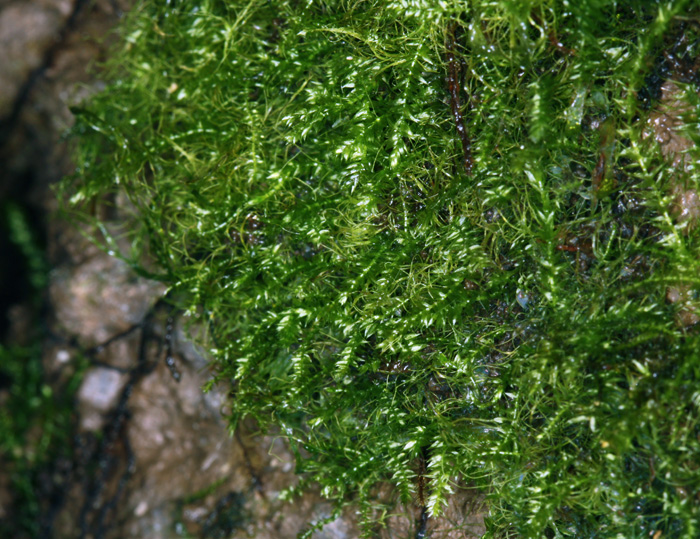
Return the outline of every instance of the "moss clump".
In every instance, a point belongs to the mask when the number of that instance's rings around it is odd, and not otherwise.
[[[69,187],[75,203],[127,197],[135,222],[104,239],[112,246],[126,239],[132,250],[119,254],[168,285],[190,317],[207,323],[219,381],[233,384],[233,422],[245,414],[282,429],[297,454],[299,473],[339,503],[358,502],[368,520],[373,486],[389,479],[408,500],[417,489],[420,459],[426,460],[426,506],[437,514],[456,480],[463,477],[490,491],[490,536],[555,537],[692,537],[698,534],[699,405],[700,351],[697,330],[678,322],[693,312],[700,265],[698,228],[672,211],[678,185],[697,190],[698,172],[671,166],[647,128],[646,118],[658,107],[663,80],[675,78],[688,112],[698,105],[692,61],[698,54],[698,11],[692,2],[529,1],[525,2],[351,1],[350,2],[182,1],[140,3],[124,25],[124,45],[112,62],[113,84],[78,113],[79,170]],[[472,143],[473,170],[468,174],[445,77],[461,71],[461,112]],[[685,136],[697,137],[696,118],[685,113]],[[665,300],[673,286],[683,291],[684,303]],[[453,33],[455,63],[447,66],[446,52]],[[698,159],[693,145],[687,163]]]

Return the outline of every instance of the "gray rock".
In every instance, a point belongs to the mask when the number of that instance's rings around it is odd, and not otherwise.
[[[18,93],[32,71],[41,66],[48,50],[59,36],[61,29],[72,9],[72,1],[59,0],[55,1],[41,1],[8,3],[0,12],[0,49],[4,58],[0,65],[0,118],[9,114]]]

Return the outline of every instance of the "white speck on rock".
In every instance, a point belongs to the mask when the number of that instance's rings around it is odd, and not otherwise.
[[[127,381],[127,375],[114,370],[102,367],[96,367],[87,371],[78,392],[78,398],[81,420],[81,429],[89,431],[100,430],[104,424],[104,414],[116,406],[120,393]]]
[[[147,513],[148,509],[148,503],[144,500],[142,500],[137,506],[134,511],[134,513],[137,517],[141,517]]]
[[[210,468],[212,464],[216,461],[218,457],[218,453],[211,453],[202,464],[201,467],[201,471],[205,471]]]
[[[126,375],[114,370],[102,367],[96,367],[88,371],[85,376],[82,384],[78,393],[78,397],[82,404],[90,406],[102,412],[109,411],[116,403],[118,396],[126,381]]]

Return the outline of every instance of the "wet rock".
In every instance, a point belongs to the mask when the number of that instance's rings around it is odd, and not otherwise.
[[[659,106],[649,115],[646,128],[644,133],[645,137],[653,137],[660,146],[662,155],[670,161],[674,168],[684,169],[692,163],[686,161],[686,151],[694,146],[693,142],[681,132],[681,128],[686,124],[688,115],[693,113],[688,101],[684,99],[684,90],[676,83],[672,81],[666,81],[661,87],[661,97]]]
[[[486,510],[485,505],[485,497],[479,492],[473,489],[462,488],[448,499],[448,504],[444,511],[443,515],[428,526],[429,536],[434,539],[456,539],[479,538],[486,533],[484,518]]]
[[[646,137],[652,136],[659,145],[663,156],[671,165],[675,172],[672,181],[671,193],[674,197],[669,211],[685,234],[697,226],[700,216],[700,198],[696,189],[688,184],[687,177],[695,165],[689,151],[695,147],[695,143],[680,130],[691,121],[697,122],[697,112],[690,105],[681,86],[672,81],[665,81],[661,87],[661,97],[659,106],[650,114],[645,132]],[[700,320],[700,307],[695,299],[696,293],[689,284],[681,283],[667,287],[666,302],[677,305],[676,322],[681,327],[695,326]],[[698,58],[695,62],[697,70]]]
[[[176,382],[162,363],[136,387],[130,400],[131,419],[128,429],[136,461],[149,471],[150,477],[145,481],[158,483],[158,490],[175,499],[203,488],[229,473],[234,442],[229,436],[221,437],[221,430],[226,427],[220,415],[205,398],[201,390],[205,378],[187,368],[181,368],[182,376],[180,382]],[[186,477],[180,474],[172,474],[173,469],[190,470],[192,477]],[[152,507],[159,503],[151,502]],[[238,488],[245,487],[243,482]]]
[[[0,118],[9,115],[18,94],[33,70],[41,66],[47,51],[55,42],[59,36],[62,27],[72,10],[73,0],[42,0],[44,1],[18,2],[10,3],[0,11],[0,48],[3,52],[3,60],[0,64]]]
[[[669,286],[666,293],[666,299],[669,303],[678,305],[678,309],[676,313],[676,321],[680,327],[688,327],[693,326],[700,322],[699,305],[697,299],[697,292],[690,284],[684,283]]]
[[[691,226],[694,226],[700,218],[700,197],[695,189],[684,187],[678,185],[674,190],[676,195],[672,206],[671,211],[678,223],[682,224],[687,223]]]
[[[478,539],[486,532],[484,517],[486,512],[484,495],[478,491],[468,488],[464,485],[460,485],[448,499],[447,504],[443,509],[440,517],[429,517],[425,526],[425,536],[434,539]],[[386,510],[387,517],[383,520],[384,525],[376,529],[376,537],[383,539],[402,539],[416,536],[421,520],[421,508],[414,503],[406,505],[399,502],[398,495],[389,484],[385,484],[378,489],[377,496],[377,511]]]
[[[14,109],[10,117],[0,113],[0,143],[0,159],[3,163],[3,180],[0,184],[0,197],[6,193],[27,192],[27,201],[43,211],[57,208],[55,193],[46,187],[74,170],[70,160],[71,152],[63,136],[73,120],[69,107],[78,105],[82,99],[104,86],[91,68],[115,39],[109,30],[118,19],[118,14],[129,0],[95,0],[90,2],[73,0],[9,0],[4,8],[0,3],[0,18],[7,21],[12,37],[8,36],[8,44],[0,43],[3,55],[0,61],[0,110]],[[25,24],[15,17],[28,18],[41,16],[52,24]],[[23,76],[10,75],[20,63]],[[49,226],[53,227],[57,220],[52,220]],[[20,86],[15,85],[20,78]]]
[[[679,224],[684,224],[686,232],[695,226],[700,216],[700,199],[696,190],[687,186],[684,177],[692,168],[695,164],[688,153],[695,145],[691,139],[682,133],[682,129],[693,116],[697,119],[697,111],[693,110],[684,96],[685,92],[678,84],[672,81],[666,81],[661,87],[661,98],[659,106],[649,116],[644,134],[647,138],[652,136],[659,145],[663,156],[676,171],[674,184],[671,190],[674,196],[671,208],[671,213]]]
[[[135,350],[137,352],[140,336],[137,330],[121,336],[105,345],[99,346],[94,350],[95,352],[94,358],[101,363],[112,368],[124,371],[132,369],[136,366],[136,359]]]
[[[65,333],[77,336],[83,346],[95,346],[124,331],[143,320],[146,313],[160,296],[164,293],[165,288],[162,284],[136,277],[122,260],[106,256],[96,256],[78,267],[56,269],[52,275],[50,287],[50,296],[55,309],[55,317],[58,325]]]

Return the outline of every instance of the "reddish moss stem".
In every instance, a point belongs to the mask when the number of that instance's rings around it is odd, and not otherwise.
[[[455,44],[455,34],[456,26],[453,22],[448,29],[447,50],[448,76],[448,84],[451,110],[458,134],[462,143],[464,158],[464,165],[467,175],[472,175],[473,161],[471,149],[471,140],[467,131],[461,111],[460,92],[460,83],[461,69],[459,63],[455,58],[454,50]]]

